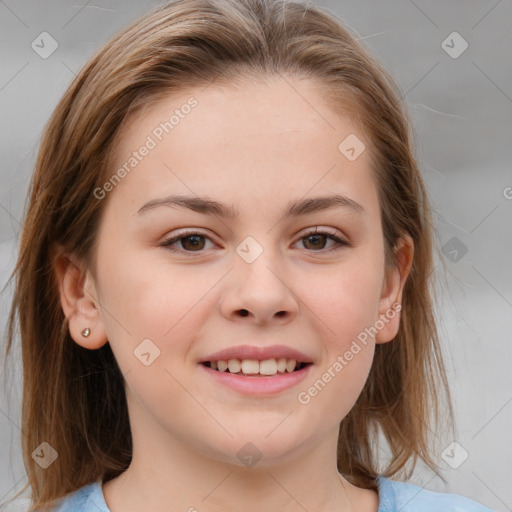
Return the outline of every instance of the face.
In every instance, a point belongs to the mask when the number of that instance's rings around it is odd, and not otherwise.
[[[349,412],[365,384],[372,362],[375,343],[389,341],[395,335],[399,316],[391,307],[401,296],[402,279],[396,270],[386,270],[377,190],[370,165],[367,135],[350,119],[333,114],[310,82],[288,79],[226,87],[214,86],[174,95],[130,120],[122,134],[111,173],[119,176],[95,194],[106,203],[98,236],[95,279],[89,273],[85,284],[90,292],[75,314],[68,308],[71,333],[77,342],[92,349],[109,342],[124,376],[134,443],[149,437],[170,440],[201,454],[243,466],[239,451],[252,442],[261,458],[260,466],[295,457],[337,434],[340,421]],[[202,364],[217,351],[250,347],[242,359],[271,360],[286,357],[286,349],[298,351],[308,364],[302,371],[268,376],[227,376]],[[363,336],[385,314],[388,319],[376,334]],[[93,332],[87,340],[77,333],[92,322]],[[354,144],[354,134],[367,148]],[[275,372],[272,361],[262,366]],[[272,352],[278,344],[285,352]]]

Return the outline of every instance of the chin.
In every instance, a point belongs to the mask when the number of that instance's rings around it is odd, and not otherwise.
[[[242,428],[235,433],[233,428],[227,430],[234,436],[230,438],[227,434],[220,439],[218,444],[211,444],[207,447],[210,456],[218,460],[243,468],[268,468],[284,464],[293,460],[305,450],[306,435],[300,436],[298,432],[292,432],[283,425],[278,427],[271,433],[271,429],[256,428],[256,424],[250,429]]]

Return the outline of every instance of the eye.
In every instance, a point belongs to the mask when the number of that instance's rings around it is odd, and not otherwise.
[[[200,232],[192,231],[182,232],[164,241],[159,245],[175,252],[203,252],[207,240],[211,241],[208,236]],[[176,244],[182,247],[175,247]]]
[[[338,237],[335,231],[331,232],[325,228],[317,228],[304,234],[298,241],[303,242],[306,249],[312,250],[314,252],[320,252],[324,253],[338,250],[343,246],[350,246],[350,243]],[[163,241],[160,245],[174,252],[199,253],[211,247],[207,247],[207,240],[214,245],[210,238],[204,233],[195,231],[181,232]],[[334,242],[329,249],[324,250],[328,241]]]
[[[350,246],[350,244],[336,236],[336,232],[332,232],[324,228],[315,228],[315,230],[308,232],[301,237],[299,241],[305,241],[306,248],[309,248],[316,252],[322,251],[323,252],[330,252],[338,250],[343,246]],[[330,240],[334,242],[330,249],[324,250],[326,242]]]

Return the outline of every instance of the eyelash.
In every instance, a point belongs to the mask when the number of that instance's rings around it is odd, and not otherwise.
[[[324,228],[321,230],[316,229],[306,233],[297,240],[298,241],[313,235],[327,235],[328,238],[338,244],[329,249],[311,250],[310,252],[323,254],[333,252],[339,250],[343,247],[351,246],[351,244],[339,238],[332,232]],[[200,236],[209,239],[211,238],[204,233],[197,231],[184,231],[162,242],[160,246],[165,248],[173,252],[191,254],[205,252],[203,251],[188,251],[184,249],[177,249],[171,245],[190,236]]]

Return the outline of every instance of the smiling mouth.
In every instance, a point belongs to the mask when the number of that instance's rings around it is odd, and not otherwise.
[[[218,372],[248,377],[266,377],[277,376],[297,372],[312,364],[309,362],[300,362],[292,359],[282,358],[277,359],[269,359],[261,361],[252,359],[246,359],[242,360],[236,359],[213,361],[206,361],[199,363],[204,366]]]

